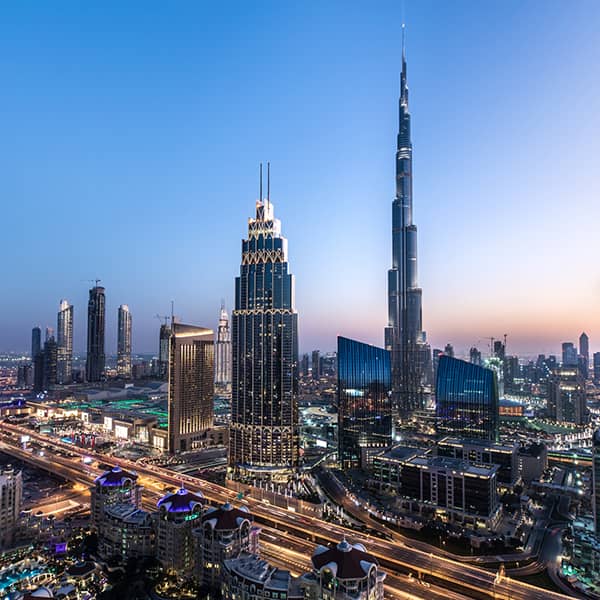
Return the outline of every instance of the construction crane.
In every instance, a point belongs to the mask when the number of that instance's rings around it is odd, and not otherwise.
[[[98,284],[103,280],[96,278],[98,279],[91,279],[85,280],[83,281],[94,283],[96,288],[97,286],[98,288]]]
[[[164,318],[164,325],[167,326],[169,322],[170,317],[167,315],[162,315],[156,314],[155,317],[156,318],[162,321]]]

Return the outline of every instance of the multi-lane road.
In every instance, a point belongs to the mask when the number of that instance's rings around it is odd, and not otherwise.
[[[499,600],[560,600],[566,596],[507,578],[498,579],[494,573],[473,565],[462,564],[447,557],[425,552],[401,541],[367,537],[344,527],[263,503],[250,497],[243,499],[259,524],[279,532],[279,540],[284,540],[288,548],[291,540],[306,543],[336,543],[345,538],[364,543],[389,575],[389,593],[394,594],[396,577],[401,578],[402,585],[395,591],[401,594],[406,588],[406,574],[411,573],[415,579],[422,578],[428,583],[447,588],[471,598],[495,598]],[[145,488],[144,505],[148,507],[154,506],[159,495],[164,494],[165,487],[185,485],[196,491],[200,490],[209,502],[216,504],[235,501],[236,493],[222,486],[187,475],[181,475],[165,468],[119,459],[67,444],[55,438],[40,434],[20,426],[3,423],[0,435],[0,450],[73,481],[89,485],[100,471],[97,465],[83,465],[82,458],[87,455],[99,463],[120,466],[137,472]],[[20,435],[29,435],[32,441],[47,446],[43,456],[20,448]],[[434,597],[429,587],[420,597]],[[290,558],[290,570],[296,570]]]

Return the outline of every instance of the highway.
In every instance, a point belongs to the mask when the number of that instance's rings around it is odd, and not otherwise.
[[[461,564],[451,559],[408,546],[401,542],[369,537],[337,525],[280,508],[270,506],[247,496],[243,501],[254,516],[257,523],[282,532],[280,539],[283,546],[289,546],[291,540],[324,544],[337,543],[344,538],[363,543],[379,561],[383,569],[393,577],[404,577],[401,588],[405,588],[406,574],[411,572],[415,578],[423,578],[429,582],[474,598],[494,598],[498,600],[558,600],[568,597],[505,577],[498,581],[493,573],[472,565]],[[89,485],[100,471],[97,467],[83,465],[81,460],[85,455],[102,464],[116,465],[136,471],[140,477],[140,482],[146,489],[144,506],[155,507],[157,497],[164,494],[165,486],[178,486],[183,484],[195,491],[200,490],[209,502],[218,505],[228,501],[235,502],[236,493],[222,486],[186,475],[179,475],[170,470],[152,465],[146,465],[93,452],[16,425],[3,423],[0,438],[3,451],[68,479]],[[20,448],[20,435],[29,435],[32,441],[74,456],[60,456],[47,451],[43,457]],[[398,594],[404,590],[399,587]]]

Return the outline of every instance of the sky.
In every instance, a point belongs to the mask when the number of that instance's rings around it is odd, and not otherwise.
[[[128,303],[133,316],[133,351],[157,352],[159,314],[169,314],[171,299],[182,321],[215,328],[222,298],[230,310],[244,235],[258,195],[258,164],[271,161],[271,198],[289,245],[290,271],[295,274],[301,351],[335,349],[337,334],[381,345],[387,318],[386,279],[391,260],[391,225],[402,25],[405,20],[414,156],[414,219],[419,231],[419,278],[423,293],[423,323],[433,348],[452,342],[460,354],[475,344],[486,353],[489,337],[507,334],[509,354],[559,353],[560,343],[588,332],[592,351],[600,351],[600,181],[600,37],[600,4],[594,0],[467,1],[214,3],[142,1],[5,3],[0,10],[0,257],[0,351],[29,351],[32,326],[55,326],[59,300],[65,298],[75,305],[75,351],[84,351],[89,280],[101,279],[107,294],[107,354],[116,352],[117,306]]]

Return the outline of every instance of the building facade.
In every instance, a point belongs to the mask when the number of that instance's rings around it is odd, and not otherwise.
[[[561,423],[569,423],[577,425],[582,425],[588,422],[589,418],[586,399],[586,389],[584,377],[577,365],[559,367],[554,371],[547,384],[547,408],[549,418]]]
[[[10,465],[0,471],[0,549],[5,549],[11,547],[15,540],[16,529],[18,525],[21,508],[23,488],[22,477],[22,471],[15,471]]]
[[[338,337],[338,421],[339,461],[343,469],[364,468],[371,464],[373,455],[391,446],[392,440],[391,370],[390,351],[342,337]]]
[[[94,527],[101,529],[105,516],[105,512],[108,508],[116,505],[125,504],[137,509],[141,508],[141,500],[142,488],[137,482],[138,477],[136,473],[123,470],[119,466],[115,466],[95,479],[94,485],[90,488],[91,496],[91,522]]]
[[[58,370],[58,347],[55,339],[52,334],[51,336],[47,338],[44,344],[43,357],[43,369],[44,373],[43,382],[43,386],[45,390],[49,390],[57,384]]]
[[[178,323],[174,323],[171,330],[168,384],[168,413],[169,453],[182,452],[201,447],[205,444],[207,430],[213,426],[214,368],[214,336],[212,330],[195,326]]]
[[[594,518],[594,532],[598,539],[600,539],[600,430],[595,430],[592,440],[593,448],[592,478],[593,494],[593,499],[592,499]]]
[[[170,345],[170,340],[172,332],[169,324],[165,323],[160,326],[159,339],[158,368],[159,372],[158,374],[160,379],[167,379],[168,376]]]
[[[494,442],[498,441],[499,413],[499,399],[496,375],[494,371],[462,360],[443,355],[439,357],[436,387],[436,412],[438,435],[472,439],[480,439]]]
[[[31,359],[33,362],[41,350],[41,327],[37,326],[32,329],[32,340],[31,355]]]
[[[68,303],[68,301],[63,299],[60,303],[59,310],[57,317],[57,382],[62,385],[72,383],[72,367],[73,345],[73,306]]]
[[[215,355],[215,383],[218,387],[228,389],[231,387],[231,355],[232,351],[231,338],[231,334],[228,315],[224,305],[221,306],[219,321],[217,332]]]
[[[119,377],[126,378],[131,378],[132,372],[131,352],[132,346],[132,320],[131,313],[128,306],[123,304],[118,309],[118,328],[117,351],[117,373]]]
[[[299,447],[298,410],[297,406],[298,316],[294,306],[294,277],[288,271],[287,240],[282,236],[280,221],[274,217],[274,207],[268,198],[256,202],[256,217],[248,220],[248,238],[242,241],[242,263],[235,284],[235,307],[232,318],[232,407],[231,415],[229,463],[232,476],[240,479],[257,478],[287,480],[298,464]]]
[[[89,290],[88,312],[86,378],[87,382],[98,382],[103,378],[105,365],[105,287],[96,286]]]

